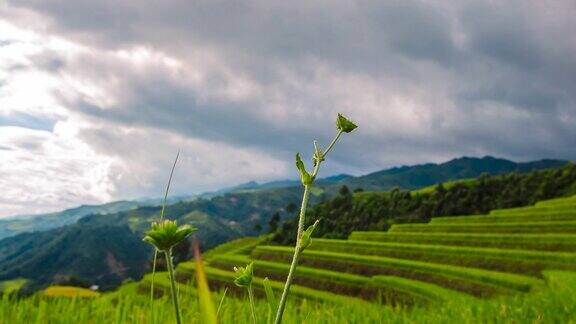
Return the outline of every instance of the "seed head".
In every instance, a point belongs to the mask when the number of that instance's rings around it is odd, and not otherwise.
[[[150,230],[146,232],[143,241],[147,242],[151,244],[161,251],[168,251],[174,246],[183,241],[183,240],[197,229],[189,225],[178,226],[177,221],[167,220],[163,220],[159,222],[153,222]]]

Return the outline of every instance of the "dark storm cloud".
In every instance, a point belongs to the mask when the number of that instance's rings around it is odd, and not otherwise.
[[[353,154],[335,153],[336,161],[353,169],[363,171],[388,165],[438,160],[465,154],[474,155],[492,154],[521,159],[551,157],[574,158],[576,154],[576,130],[573,126],[576,114],[576,40],[575,6],[573,2],[510,1],[506,2],[398,1],[319,2],[231,1],[100,1],[85,0],[63,1],[18,1],[10,2],[13,7],[27,8],[49,18],[51,32],[103,51],[143,46],[168,54],[188,66],[202,66],[189,52],[199,49],[210,51],[218,58],[218,64],[207,67],[203,88],[172,78],[164,70],[154,70],[144,74],[90,57],[85,58],[91,67],[54,59],[55,67],[86,78],[96,73],[116,75],[123,85],[115,94],[122,99],[115,107],[102,106],[80,97],[66,103],[77,112],[127,125],[142,125],[167,129],[189,136],[273,151],[283,158],[294,150],[304,150],[314,134],[331,134],[333,114],[340,109],[362,122],[358,135],[346,140],[344,150]],[[235,76],[241,76],[258,87],[258,91],[240,99],[202,93],[204,89],[225,88]],[[284,108],[281,122],[271,122],[268,112]],[[232,76],[221,72],[220,67],[232,72]]]

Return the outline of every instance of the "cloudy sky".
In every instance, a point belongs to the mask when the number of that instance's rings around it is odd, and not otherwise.
[[[543,158],[576,159],[576,2],[570,0],[468,1],[335,1],[103,0],[0,0],[0,216],[51,211],[82,204],[146,196],[160,196],[174,155],[179,148],[183,152],[174,183],[175,193],[195,193],[252,180],[262,181],[296,177],[292,157],[297,150],[309,154],[314,138],[325,144],[334,134],[334,117],[339,111],[359,123],[358,133],[343,138],[324,168],[324,175],[339,173],[361,174],[395,165],[445,161],[454,157],[493,155],[522,161]]]

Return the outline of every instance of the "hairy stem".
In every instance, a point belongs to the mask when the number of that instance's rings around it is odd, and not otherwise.
[[[340,130],[332,141],[329,145],[324,153],[324,156],[326,156],[331,150],[342,134],[343,132]]]
[[[304,230],[305,219],[306,211],[309,199],[310,191],[312,184],[304,185],[304,192],[300,211],[299,218],[295,248],[292,261],[278,308],[275,319],[275,324],[281,324],[283,313],[285,309],[287,299],[299,259],[302,250],[300,246],[302,234]],[[335,144],[343,132],[339,131],[326,150],[321,157],[325,157]],[[314,180],[319,171],[322,160],[321,158],[315,165],[312,176]]]
[[[171,285],[171,293],[175,312],[176,320],[177,324],[181,324],[180,312],[179,308],[178,299],[176,288],[176,284],[175,280],[173,267],[172,260],[172,256],[171,249],[166,251],[165,252],[166,261]]]
[[[254,300],[252,284],[251,283],[248,287],[249,301],[250,299],[251,312],[253,324],[255,324],[257,323],[256,319],[255,310]]]
[[[281,323],[282,316],[284,311],[288,295],[295,271],[296,267],[298,263],[300,253],[299,248],[300,238],[303,231],[305,215],[307,204],[309,198],[310,186],[305,186],[301,208],[300,212],[296,244],[295,252],[292,261],[289,271],[281,297],[275,320],[275,323],[277,324]]]
[[[169,191],[173,175],[180,153],[178,150],[176,157],[172,166],[164,196],[160,216],[160,220],[163,220],[167,203],[167,198]],[[158,253],[158,251],[156,248],[154,252],[153,263],[151,280],[150,289],[150,304],[152,315],[153,317],[154,288],[155,276]]]

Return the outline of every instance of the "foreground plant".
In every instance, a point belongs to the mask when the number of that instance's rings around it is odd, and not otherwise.
[[[180,155],[180,151],[178,151],[172,166],[171,170],[165,191],[160,214],[160,221],[163,221],[165,213],[167,203],[167,199],[171,184],[174,171]],[[158,255],[158,250],[154,249],[153,263],[152,268],[152,275],[150,287],[150,308],[153,315],[154,313],[154,288],[156,268]]]
[[[337,134],[325,150],[320,149],[314,140],[313,169],[312,174],[307,171],[299,153],[296,154],[296,166],[300,173],[302,183],[304,187],[304,191],[302,201],[299,217],[295,249],[292,261],[279,304],[275,319],[275,324],[281,323],[283,314],[290,288],[301,253],[311,244],[311,237],[313,232],[318,224],[318,220],[304,231],[305,216],[311,189],[318,173],[320,169],[320,166],[343,133],[349,133],[358,127],[354,123],[339,113],[336,120]]]
[[[247,289],[249,297],[252,320],[254,324],[256,324],[256,319],[254,301],[253,290],[252,286],[253,272],[253,264],[252,262],[245,267],[234,267],[235,273],[236,271],[236,276],[234,282],[238,287],[242,287]]]
[[[156,249],[156,251],[163,252],[165,256],[171,287],[171,292],[177,324],[181,324],[180,310],[178,302],[178,298],[176,290],[176,286],[172,256],[172,248],[184,240],[192,233],[197,230],[193,226],[187,225],[178,226],[176,221],[168,220],[163,220],[159,222],[153,222],[150,230],[145,233],[146,234],[143,240],[153,245]]]

